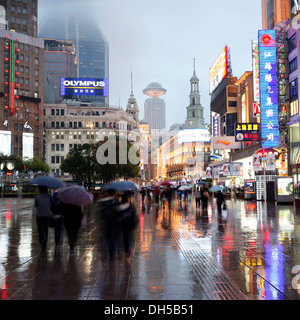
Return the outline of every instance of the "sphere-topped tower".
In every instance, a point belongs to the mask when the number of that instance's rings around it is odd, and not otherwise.
[[[160,98],[162,95],[166,94],[167,90],[163,88],[161,84],[160,84],[155,80],[147,86],[142,92],[151,98],[145,100],[144,106],[144,110],[145,120],[149,125],[149,129],[157,129],[161,130],[166,128],[166,108],[164,100]]]

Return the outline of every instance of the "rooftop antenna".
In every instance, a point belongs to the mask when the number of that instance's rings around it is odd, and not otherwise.
[[[132,68],[132,64],[131,66],[131,93],[133,93],[133,77]]]

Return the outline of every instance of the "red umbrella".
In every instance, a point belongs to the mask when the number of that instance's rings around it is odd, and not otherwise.
[[[170,185],[170,182],[166,181],[164,181],[160,183],[161,186],[165,186]]]
[[[81,186],[75,185],[71,185],[73,186],[68,186],[64,188],[60,189],[60,190],[57,194],[57,196],[63,203],[80,206],[85,205],[87,205],[93,202],[93,195],[83,187]]]

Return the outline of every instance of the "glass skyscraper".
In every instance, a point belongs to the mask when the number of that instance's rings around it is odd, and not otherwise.
[[[76,49],[77,59],[77,76],[80,78],[105,78],[109,80],[109,54],[108,43],[97,22],[91,13],[90,8],[74,1],[70,4],[59,5],[59,11],[56,5],[48,6],[40,22],[38,34],[39,38],[48,39],[64,40],[73,41]],[[90,96],[82,96],[83,99],[101,102],[108,104],[108,97]],[[46,6],[46,2],[40,2],[41,10],[43,10],[43,5]]]

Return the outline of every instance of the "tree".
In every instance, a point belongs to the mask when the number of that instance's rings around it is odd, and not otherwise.
[[[24,165],[28,171],[38,172],[39,171],[47,173],[50,172],[50,168],[48,164],[44,163],[41,159],[35,156],[31,159],[28,159],[24,160]]]

